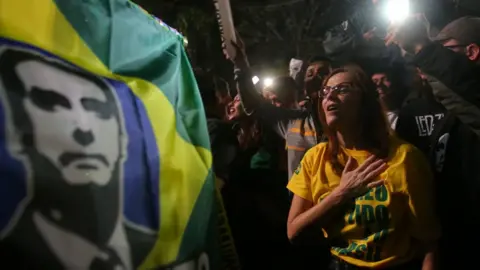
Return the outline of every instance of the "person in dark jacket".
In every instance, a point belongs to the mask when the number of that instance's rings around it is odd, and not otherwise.
[[[432,145],[433,132],[436,125],[442,121],[444,117],[445,111],[444,107],[434,98],[432,89],[425,76],[424,76],[419,72],[413,76],[415,76],[412,92],[408,101],[406,101],[399,111],[396,129],[395,130],[398,136],[417,147],[426,155],[430,153]]]
[[[439,209],[439,215],[443,229],[443,236],[439,243],[440,265],[442,269],[471,269],[477,254],[476,250],[469,248],[480,241],[480,234],[474,230],[480,227],[480,157],[480,48],[480,18],[470,17],[463,17],[447,25],[436,37],[435,42],[429,41],[424,24],[413,18],[394,30],[388,42],[394,42],[407,52],[414,55],[414,63],[427,77],[432,88],[434,97],[444,106],[447,112],[444,120],[435,127],[434,133],[436,145],[431,155],[436,169],[437,197]]]

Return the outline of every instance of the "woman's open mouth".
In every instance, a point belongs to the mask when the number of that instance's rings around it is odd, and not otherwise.
[[[329,112],[334,111],[338,111],[339,107],[339,106],[335,104],[332,104],[327,106],[327,111]]]

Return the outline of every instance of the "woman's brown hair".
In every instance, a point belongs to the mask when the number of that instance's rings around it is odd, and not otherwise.
[[[257,120],[254,120],[249,117],[245,117],[239,120],[243,122],[240,125],[240,129],[238,130],[239,134],[238,135],[239,145],[241,149],[247,149],[254,148],[258,147],[260,142],[262,133],[261,128]]]
[[[235,125],[237,132],[237,137],[239,144],[240,148],[244,150],[246,149],[258,147],[261,140],[262,131],[260,123],[255,119],[244,114],[235,120]],[[225,104],[222,104],[223,108],[224,114],[222,119],[227,122],[229,121],[227,116],[228,114],[228,104],[235,102],[231,99],[225,100]]]
[[[352,75],[353,79],[352,85],[359,89],[362,94],[360,106],[361,110],[359,113],[361,125],[361,135],[362,142],[367,148],[366,150],[380,158],[385,158],[388,156],[389,138],[391,131],[387,123],[386,117],[379,101],[375,86],[370,77],[358,66],[354,64],[350,64],[340,68],[333,70],[325,79],[323,83],[323,88],[330,78],[339,73],[348,73]],[[337,136],[335,131],[330,129],[326,123],[325,115],[321,103],[323,99],[319,99],[318,110],[318,114],[324,130],[325,135],[328,137],[327,148],[327,157],[332,165],[334,172],[338,175],[342,174],[344,167],[339,160],[340,155],[346,161],[346,155],[339,144]]]

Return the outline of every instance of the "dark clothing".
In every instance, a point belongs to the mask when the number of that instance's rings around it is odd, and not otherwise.
[[[215,174],[222,179],[227,180],[229,175],[233,168],[235,159],[239,153],[239,145],[236,133],[234,129],[233,124],[225,122],[219,119],[212,118],[208,118],[207,121],[213,159],[213,166]]]
[[[62,269],[63,265],[62,264],[46,242],[42,234],[35,225],[33,221],[34,209],[27,208],[28,214],[24,214],[16,226],[15,229],[11,235],[5,239],[3,239],[0,245],[0,257],[2,264],[9,265],[17,269]],[[15,233],[15,231],[19,231],[22,233]],[[32,260],[31,257],[36,258],[36,260]]]
[[[418,98],[410,101],[407,105],[403,106],[398,115],[397,125],[395,130],[398,136],[415,146],[428,156],[431,148],[432,136],[434,128],[441,119],[443,119],[445,110],[437,101],[423,98]]]
[[[258,151],[252,158],[250,165],[252,169],[272,169],[274,170],[279,169],[279,165],[280,159],[282,154],[286,155],[285,147],[285,143],[283,139],[278,136],[272,129],[268,128],[262,128],[262,132],[261,145]],[[286,165],[284,170],[286,172]]]
[[[423,73],[427,75],[435,97],[445,108],[448,112],[442,122],[437,124],[434,131],[436,145],[430,155],[436,169],[436,176],[438,208],[443,234],[439,244],[439,251],[440,265],[442,269],[470,269],[471,258],[475,258],[477,252],[472,249],[464,248],[480,241],[480,236],[474,229],[480,227],[480,163],[480,78],[479,67],[462,55],[449,50],[438,44],[430,44],[425,47],[415,56],[414,61]]]
[[[333,258],[329,267],[329,270],[366,270],[371,268],[359,267],[355,266],[343,261],[336,258]],[[382,269],[389,270],[418,270],[422,269],[422,260],[413,260],[413,261],[396,266],[386,268],[382,268]]]
[[[230,203],[231,208],[226,210],[234,214],[231,218],[232,229],[244,269],[309,269],[315,262],[319,269],[326,269],[329,261],[329,250],[323,243],[305,246],[294,246],[289,243],[286,234],[287,215],[290,204],[286,190],[287,179],[285,175],[278,171],[274,173],[270,170],[251,170],[247,173],[241,172],[244,181],[229,195],[238,199],[228,199],[239,203]],[[255,117],[273,130],[285,140],[288,151],[288,173],[291,175],[302,159],[305,152],[319,142],[321,131],[320,123],[313,108],[311,103],[306,104],[306,109],[288,109],[274,106],[262,98],[256,90],[251,80],[252,76],[248,70],[243,70],[236,69],[236,76],[240,97],[246,113]]]
[[[47,215],[42,216],[40,211],[32,202],[25,210],[18,222],[8,236],[1,241],[0,246],[0,259],[2,263],[6,268],[17,269],[65,269],[66,266],[61,259],[67,259],[59,257],[63,256],[54,250],[60,246],[54,246],[58,241],[52,240],[61,235],[65,238],[63,239],[74,246],[84,247],[83,242],[87,241],[92,248],[99,248],[97,253],[104,252],[110,256],[102,258],[98,256],[92,257],[87,256],[77,261],[80,263],[89,263],[89,269],[117,269],[116,267],[124,267],[124,264],[115,250],[108,246],[107,243],[93,243],[89,241],[69,228],[61,227],[57,222],[50,220]],[[38,223],[39,216],[51,223],[50,225],[58,234],[52,234],[50,230],[42,231]],[[55,243],[53,246],[48,240]],[[83,250],[79,249],[80,253]]]
[[[462,16],[480,16],[480,4],[478,0],[450,0],[450,1],[455,3],[456,11],[457,11],[457,15]]]

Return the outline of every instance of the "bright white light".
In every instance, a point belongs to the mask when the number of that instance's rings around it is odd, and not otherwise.
[[[259,77],[255,76],[253,78],[252,76],[252,81],[255,86],[259,81],[260,80]]]
[[[267,87],[271,86],[273,83],[273,79],[269,78],[265,78],[263,82],[264,86]]]
[[[409,16],[410,12],[410,5],[409,0],[388,0],[385,7],[385,14],[389,20],[393,23],[399,23],[406,19]]]

